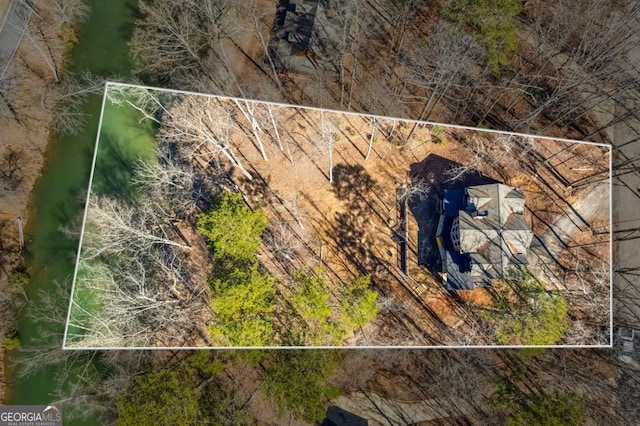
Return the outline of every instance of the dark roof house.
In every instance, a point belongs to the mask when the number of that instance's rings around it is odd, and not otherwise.
[[[524,215],[525,202],[523,193],[515,188],[500,183],[445,190],[441,207],[442,211],[436,237],[442,260],[442,271],[447,290],[469,290],[479,286],[487,286],[491,284],[491,280],[502,277],[510,267],[519,267],[527,264],[527,251],[533,239],[533,232],[525,220]]]
[[[320,0],[279,0],[276,15],[269,39],[268,56],[263,59],[266,64],[271,59],[277,67],[302,72],[314,72],[314,61],[321,59],[314,51],[312,44],[314,24],[318,10]]]
[[[356,415],[341,408],[336,406],[332,406],[327,409],[326,417],[320,426],[368,426],[368,420]]]

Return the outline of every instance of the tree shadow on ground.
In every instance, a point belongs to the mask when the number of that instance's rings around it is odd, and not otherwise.
[[[210,177],[200,173],[195,173],[193,183],[191,196],[194,203],[200,211],[206,211],[211,208],[213,200],[221,194],[221,184],[218,183]]]
[[[233,181],[232,176],[233,169],[231,167],[224,169],[211,166],[207,167],[199,167],[194,169],[194,178],[192,190],[192,199],[196,204],[200,211],[208,211],[214,207],[218,200],[225,191],[234,193],[240,191],[238,185]]]
[[[371,195],[375,190],[376,182],[361,165],[338,164],[333,168],[334,184],[334,190],[338,199],[344,202],[344,210],[335,214],[335,223],[332,232],[332,236],[337,248],[343,252],[351,264],[355,266],[360,273],[367,274],[372,274],[382,262],[376,256],[370,248],[371,236],[367,235],[367,231],[375,211],[371,203]]]
[[[412,164],[409,172],[410,184],[422,181],[427,184],[428,192],[422,197],[414,197],[408,200],[409,210],[414,217],[418,225],[417,252],[419,265],[425,266],[436,278],[441,269],[441,259],[435,238],[440,214],[440,205],[445,189],[462,188],[469,186],[495,183],[499,181],[482,174],[476,170],[469,170],[453,182],[447,172],[447,171],[459,166],[459,163],[431,153],[421,162]]]
[[[370,248],[364,228],[365,220],[359,220],[363,217],[360,214],[344,213],[339,212],[335,214],[335,221],[333,238],[338,248],[345,254],[347,259],[356,267],[361,274],[372,274],[381,262]]]
[[[109,131],[102,134],[95,166],[92,187],[93,192],[100,195],[108,195],[121,200],[131,203],[135,200],[136,189],[132,182],[132,179],[136,165],[140,161],[138,157],[134,157],[125,149],[125,142]]]
[[[250,180],[244,176],[241,176],[238,180],[238,186],[242,189],[242,193],[253,202],[258,202],[268,204],[272,202],[274,197],[274,192],[271,187],[271,178],[269,175],[263,176],[252,169],[252,179]]]
[[[337,197],[341,200],[359,204],[358,198],[362,198],[366,194],[376,185],[375,181],[361,165],[350,165],[340,163],[333,168],[334,188]]]

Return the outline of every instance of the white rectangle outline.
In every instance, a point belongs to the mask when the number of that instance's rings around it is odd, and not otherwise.
[[[248,99],[189,91],[148,86],[136,84],[105,81],[105,85],[89,183],[74,273],[70,300],[62,345],[63,350],[176,350],[288,350],[292,349],[321,350],[397,349],[401,350],[424,349],[568,349],[607,348],[613,348],[613,210],[613,145],[589,141],[577,141],[571,139],[536,135],[498,130],[477,128],[468,126],[433,122],[332,109]],[[368,117],[430,125],[437,125],[454,128],[476,131],[520,136],[574,143],[607,147],[609,151],[609,277],[609,344],[591,345],[456,345],[430,346],[426,345],[396,346],[224,346],[211,347],[207,346],[161,347],[140,347],[136,346],[114,347],[94,347],[66,346],[67,335],[83,239],[90,197],[107,94],[110,85],[138,88],[188,95],[205,96],[231,100],[246,100],[254,102],[293,108],[300,108],[318,111],[324,111],[362,117]]]

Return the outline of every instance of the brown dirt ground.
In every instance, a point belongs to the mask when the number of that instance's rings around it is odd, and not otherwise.
[[[385,142],[381,133],[369,159],[363,161],[368,142],[367,133],[370,127],[358,116],[342,116],[336,126],[345,130],[338,133],[334,146],[334,187],[329,182],[328,154],[324,147],[314,146],[320,138],[307,124],[302,125],[298,122],[292,126],[294,131],[306,137],[295,138],[298,144],[293,152],[294,164],[290,164],[285,155],[272,146],[266,162],[260,157],[258,151],[245,142],[239,144],[243,155],[259,176],[269,183],[269,189],[285,197],[289,194],[297,194],[300,200],[298,206],[305,214],[305,228],[309,226],[315,231],[315,235],[306,237],[306,242],[315,242],[306,255],[312,258],[322,255],[323,263],[332,276],[335,285],[350,280],[353,275],[359,272],[372,274],[377,287],[386,293],[404,293],[408,303],[416,303],[403,287],[396,259],[397,245],[391,238],[393,230],[389,224],[396,220],[395,191],[398,184],[404,181],[411,163],[439,149],[436,145],[424,143],[400,147],[395,147]],[[424,314],[416,318],[422,329],[432,329],[428,315]],[[425,341],[416,337],[416,343]],[[425,135],[426,129],[417,133]],[[320,115],[314,111],[311,116]]]
[[[0,0],[0,22],[2,22],[2,20],[11,1],[12,0]]]
[[[234,393],[236,401],[246,401],[252,414],[254,419],[258,424],[268,426],[274,426],[286,424],[293,426],[306,426],[308,423],[294,419],[290,413],[286,412],[281,416],[278,416],[278,409],[275,403],[265,397],[259,389],[260,379],[257,368],[248,368],[240,363],[237,365],[231,365],[227,367],[224,374],[220,376],[223,386]]]
[[[398,245],[392,238],[397,218],[395,191],[400,184],[407,181],[407,173],[430,153],[463,161],[465,152],[453,141],[440,145],[432,143],[429,128],[419,128],[410,142],[400,146],[389,143],[381,130],[377,131],[370,159],[363,160],[368,147],[370,124],[362,116],[322,113],[333,128],[335,139],[333,146],[333,163],[334,185],[329,182],[329,164],[328,147],[319,145],[322,138],[321,131],[312,126],[321,120],[321,112],[310,110],[275,109],[276,117],[289,134],[282,142],[289,145],[293,164],[265,130],[261,136],[266,146],[267,162],[263,159],[253,140],[241,132],[235,133],[235,145],[254,175],[252,182],[236,177],[249,202],[255,205],[262,203],[268,208],[271,223],[283,220],[291,230],[297,230],[302,246],[294,265],[282,265],[265,250],[261,253],[263,263],[276,276],[286,276],[288,270],[314,266],[320,260],[333,281],[334,294],[339,295],[341,283],[349,281],[356,273],[371,274],[375,285],[382,294],[393,295],[405,303],[407,312],[399,321],[414,332],[412,345],[448,341],[442,335],[442,326],[459,327],[464,323],[464,314],[436,278],[417,264],[416,251],[417,226],[410,215],[409,231],[410,239],[409,267],[411,279],[403,279],[398,264]],[[381,344],[395,344],[395,328],[383,327],[375,340]],[[303,233],[285,202],[296,196],[299,218],[305,226]],[[479,294],[468,299],[486,305],[486,293],[482,299]],[[407,134],[409,125],[405,125],[398,130]]]
[[[172,347],[187,346],[191,347],[204,346],[213,346],[208,337],[208,332],[205,326],[211,319],[212,312],[208,302],[211,298],[209,288],[206,284],[208,276],[213,267],[211,257],[202,236],[195,231],[194,224],[185,220],[175,224],[185,242],[190,248],[185,259],[185,269],[190,278],[189,282],[194,283],[199,293],[193,294],[190,289],[183,285],[179,292],[186,294],[185,299],[195,299],[188,302],[192,305],[199,304],[201,309],[194,313],[193,330],[187,341],[176,341],[171,339],[171,330],[166,330],[158,335],[155,343],[159,346]]]
[[[341,285],[357,274],[371,274],[374,285],[382,294],[397,297],[404,303],[406,312],[394,320],[411,331],[414,340],[399,339],[405,344],[452,344],[446,329],[459,328],[456,333],[462,333],[473,322],[466,311],[442,287],[438,278],[417,263],[417,223],[412,214],[408,216],[408,268],[410,279],[403,278],[399,268],[398,245],[392,238],[398,220],[395,193],[399,185],[408,181],[407,173],[418,168],[427,156],[435,155],[464,164],[468,154],[467,148],[456,140],[462,136],[485,139],[493,137],[464,130],[449,130],[438,137],[446,142],[438,145],[428,127],[419,127],[408,143],[399,142],[409,133],[411,123],[399,122],[394,128],[395,136],[390,136],[389,122],[380,122],[370,158],[365,160],[371,126],[364,116],[285,108],[274,108],[283,143],[289,147],[291,160],[286,150],[279,149],[269,123],[265,123],[261,133],[268,161],[263,160],[251,133],[235,132],[233,143],[255,178],[250,182],[237,173],[235,178],[250,204],[267,206],[271,223],[283,222],[297,234],[301,247],[295,260],[286,265],[276,259],[266,250],[261,251],[261,260],[275,276],[285,277],[293,270],[323,264],[333,284],[333,294],[339,298]],[[502,154],[502,160],[494,167],[483,165],[479,170],[486,176],[499,180],[506,177],[509,183],[523,189],[527,198],[527,205],[541,220],[533,220],[534,231],[538,233],[546,229],[544,222],[556,217],[565,207],[566,203],[578,197],[588,186],[576,190],[564,188],[548,176],[533,177],[517,163]],[[545,139],[536,142],[536,149],[555,160],[562,159],[557,168],[576,180],[589,171],[575,171],[575,164],[588,154],[599,167],[603,157],[590,146],[580,146],[564,159],[565,144]],[[490,303],[490,295],[482,289],[462,295],[461,300],[467,304],[485,306]],[[375,340],[379,344],[397,344],[396,328],[386,325],[379,329]],[[329,151],[325,141],[329,132],[334,134],[333,151],[333,185],[329,181]],[[292,214],[289,201],[295,197],[299,214]],[[324,139],[319,124],[322,119],[327,123]],[[241,116],[237,120],[246,129],[250,128]],[[304,231],[297,225],[296,218],[304,224]],[[529,213],[526,218],[531,222],[533,215]]]

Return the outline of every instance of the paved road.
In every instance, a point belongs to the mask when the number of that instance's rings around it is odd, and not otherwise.
[[[29,18],[33,10],[31,4],[35,4],[35,0],[12,0],[1,24],[0,31],[0,80],[3,77],[18,47],[26,29]]]
[[[619,164],[628,159],[635,159],[635,164],[630,173],[626,173],[622,170],[615,174],[613,198],[614,205],[615,259],[614,267],[617,272],[614,276],[614,307],[615,317],[617,325],[640,328],[640,283],[638,278],[640,271],[640,160],[640,115],[640,90],[636,85],[636,89],[629,89],[626,100],[627,104],[626,109],[637,112],[623,122],[614,125],[614,144],[617,148],[615,164]],[[629,55],[640,56],[640,34],[636,34],[638,48]],[[640,82],[640,70],[635,69],[634,76],[635,80]],[[622,110],[622,106],[617,107]]]
[[[411,425],[416,423],[441,419],[450,419],[462,415],[475,412],[473,408],[462,398],[438,398],[409,402],[390,400],[374,393],[357,392],[338,397],[335,401],[335,405],[360,416],[368,420],[370,426],[396,426]]]
[[[625,172],[614,173],[612,193],[613,198],[614,266],[614,315],[618,325],[638,328],[640,323],[640,258],[640,180],[640,128],[640,88],[637,84],[629,85],[624,95],[615,100],[611,99],[600,103],[596,116],[603,124],[614,116],[626,117],[605,130],[614,145],[614,167],[630,160],[635,160],[635,166]],[[634,48],[627,52],[629,81],[640,81],[640,34],[634,26],[636,21],[630,21],[629,36],[635,38]],[[523,41],[534,44],[538,42],[536,36],[523,25],[518,30]],[[558,55],[555,61],[563,66],[572,66],[565,63],[566,56]],[[586,86],[584,93],[591,94],[594,88]]]

